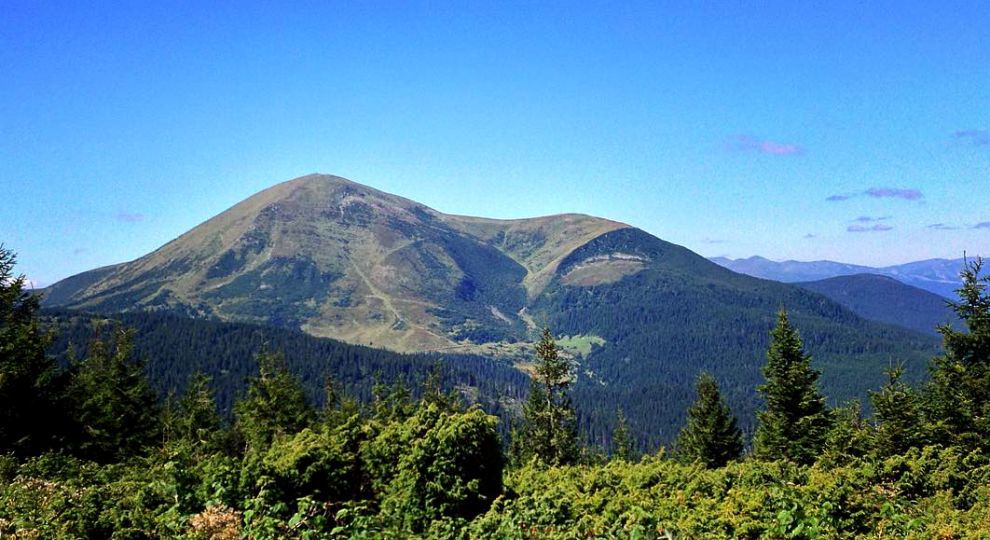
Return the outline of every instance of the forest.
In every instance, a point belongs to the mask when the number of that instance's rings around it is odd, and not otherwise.
[[[78,334],[71,317],[42,314],[38,299],[14,272],[14,253],[0,248],[0,538],[226,539],[447,538],[566,539],[589,538],[681,539],[984,538],[990,536],[990,283],[978,258],[964,268],[955,310],[963,327],[940,327],[943,345],[920,382],[904,376],[904,369],[894,365],[866,403],[829,404],[797,324],[781,309],[768,340],[762,382],[750,390],[758,404],[751,436],[728,404],[716,378],[705,372],[695,374],[695,395],[684,403],[682,427],[669,444],[651,448],[633,436],[620,406],[606,445],[589,443],[577,411],[573,358],[560,353],[548,328],[533,351],[533,377],[516,378],[495,365],[471,381],[479,394],[514,393],[516,414],[507,422],[492,414],[500,401],[471,400],[464,389],[465,374],[428,356],[402,367],[369,351],[366,367],[360,347],[331,353],[350,360],[321,381],[319,393],[291,367],[293,337],[276,340],[255,336],[254,363],[233,375],[245,378],[242,390],[217,393],[213,380],[245,368],[226,365],[187,366],[180,381],[153,381],[135,348],[142,330],[105,319],[91,334]],[[54,341],[73,342],[83,335],[89,340],[82,348],[67,347],[63,358],[51,353]]]

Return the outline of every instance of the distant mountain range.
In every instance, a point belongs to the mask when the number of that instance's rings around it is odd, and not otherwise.
[[[932,259],[885,267],[871,267],[848,264],[825,260],[804,262],[790,260],[779,262],[756,256],[743,259],[732,259],[724,257],[714,257],[710,260],[733,271],[757,277],[788,283],[814,281],[840,276],[860,274],[874,274],[888,276],[906,284],[952,299],[956,298],[955,290],[960,286],[959,273],[964,265],[964,259]]]
[[[692,383],[701,370],[713,371],[747,426],[757,401],[754,394],[777,310],[785,306],[823,372],[823,385],[835,400],[861,396],[882,382],[884,367],[902,361],[917,376],[940,343],[932,336],[867,319],[826,296],[799,286],[758,279],[728,270],[688,250],[623,223],[585,215],[571,214],[516,220],[501,220],[445,214],[418,203],[334,176],[310,175],[273,186],[239,203],[151,253],[133,261],[89,271],[54,284],[45,291],[45,306],[105,313],[148,311],[212,320],[253,323],[300,330],[312,335],[403,352],[457,352],[499,357],[525,369],[540,327],[549,325],[580,364],[575,396],[582,404],[581,420],[591,437],[605,437],[617,406],[625,411],[635,429],[654,438],[649,442],[669,441],[693,395]]]

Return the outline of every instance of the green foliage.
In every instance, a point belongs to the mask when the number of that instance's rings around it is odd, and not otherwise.
[[[765,362],[775,310],[787,305],[791,322],[800,329],[806,351],[814,357],[813,367],[822,371],[821,391],[837,403],[867,397],[867,391],[878,388],[884,381],[883,371],[893,358],[906,365],[905,382],[922,381],[930,358],[939,352],[938,338],[864,320],[848,310],[800,287],[742,276],[712,264],[683,248],[657,239],[642,231],[630,228],[605,233],[575,251],[560,264],[560,275],[589,258],[617,253],[635,255],[651,261],[644,269],[615,282],[584,286],[568,286],[555,279],[526,311],[563,335],[597,335],[606,341],[581,360],[581,369],[570,393],[577,409],[584,438],[592,442],[606,441],[614,427],[614,410],[623,409],[639,449],[649,449],[671,444],[684,423],[684,407],[694,400],[693,384],[700,371],[711,371],[721,383],[721,391],[744,432],[752,433],[759,402],[752,389],[762,382],[759,367]]]
[[[931,378],[926,394],[931,423],[930,428],[940,442],[990,451],[990,291],[988,287],[990,276],[981,276],[983,262],[980,258],[968,263],[961,273],[962,285],[958,292],[960,300],[950,305],[966,326],[966,331],[960,331],[948,326],[939,327],[944,343],[944,353],[933,360],[930,370]]]
[[[699,376],[696,386],[698,396],[696,401],[688,410],[688,419],[678,438],[675,447],[679,456],[687,462],[698,461],[708,468],[725,466],[729,461],[739,458],[743,451],[742,435],[735,418],[722,398],[716,381],[710,373],[705,372]]]
[[[109,325],[108,336],[104,338],[98,334],[89,345],[85,358],[69,367],[70,380],[67,391],[67,402],[72,413],[76,431],[70,445],[79,456],[98,461],[109,462],[144,453],[159,437],[161,431],[158,401],[144,374],[142,362],[134,357],[132,347],[133,331]]]
[[[58,430],[56,368],[54,361],[45,352],[53,336],[41,328],[38,318],[39,298],[27,291],[25,277],[13,274],[16,256],[0,243],[0,454],[11,452],[28,455],[51,447]]]
[[[817,462],[825,467],[846,465],[869,454],[874,448],[874,432],[870,430],[867,421],[863,418],[860,403],[855,400],[832,410],[832,424],[825,441],[825,447]]]
[[[402,527],[414,531],[423,531],[431,521],[443,518],[470,519],[485,510],[502,491],[502,456],[496,428],[496,420],[476,408],[463,413],[449,413],[434,404],[424,403],[416,413],[401,423],[388,426],[367,446],[372,475],[383,493],[382,506],[384,514]]]
[[[754,453],[760,458],[770,460],[784,459],[806,464],[812,463],[822,451],[831,422],[831,417],[824,398],[817,390],[817,380],[820,374],[810,366],[811,358],[804,353],[802,343],[797,331],[790,325],[786,312],[781,310],[778,315],[778,323],[772,333],[772,340],[763,372],[767,382],[757,388],[767,404],[765,409],[758,412],[758,425],[754,438]]]
[[[530,377],[505,362],[479,356],[452,354],[402,354],[315,337],[296,331],[246,324],[190,319],[156,313],[131,312],[112,315],[113,320],[136,331],[134,346],[137,356],[148,359],[145,371],[160,396],[181,395],[196,372],[209,374],[221,416],[229,420],[235,402],[245,394],[248,382],[258,371],[257,353],[267,345],[269,350],[283,352],[287,366],[300,381],[310,401],[326,408],[326,381],[331,377],[341,406],[350,400],[365,404],[373,400],[375,381],[408,381],[411,396],[416,396],[428,374],[439,366],[440,385],[447,393],[456,388],[470,393],[471,401],[480,403],[491,413],[506,416],[516,402],[525,399]],[[90,315],[65,312],[47,312],[47,322],[59,330],[51,349],[61,363],[66,363],[73,343],[87,343],[94,336]]]
[[[230,438],[224,429],[222,419],[218,411],[213,392],[210,386],[210,377],[201,373],[197,373],[192,376],[183,395],[177,403],[167,402],[164,414],[164,430],[167,439],[181,441],[192,445],[198,452],[206,454],[216,452],[227,446]]]
[[[582,357],[588,356],[592,351],[595,346],[599,347],[605,344],[605,340],[598,336],[592,335],[575,335],[573,336],[562,336],[556,340],[556,346],[566,351],[573,353]]]
[[[308,496],[318,501],[326,502],[331,501],[340,502],[366,497],[367,493],[363,484],[362,467],[359,457],[360,447],[363,437],[358,419],[354,419],[333,429],[315,430],[307,428],[294,435],[277,438],[262,459],[260,481],[267,489],[276,491],[275,496],[282,500],[290,500]]]
[[[863,273],[854,275],[838,276],[811,282],[796,283],[802,288],[819,293],[840,304],[868,320],[882,322],[928,334],[937,335],[937,327],[942,324],[949,323],[954,326],[960,323],[946,303],[945,298],[937,294],[905,284],[891,277],[872,273]]]
[[[295,433],[312,424],[315,419],[315,411],[309,403],[299,382],[288,370],[282,354],[263,350],[257,357],[259,370],[257,375],[249,381],[247,395],[235,405],[236,427],[246,441],[248,452],[261,451],[269,445],[276,436]]]
[[[616,427],[613,431],[612,438],[612,457],[616,459],[625,460],[631,460],[634,454],[633,447],[633,443],[625,417],[619,408],[616,412],[617,419]]]
[[[925,428],[920,395],[915,389],[901,382],[902,368],[896,367],[888,371],[889,380],[879,391],[869,393],[877,422],[873,443],[874,451],[881,456],[890,456],[904,453],[910,448],[921,445],[925,438]]]
[[[984,483],[990,471],[984,461],[929,447],[902,458],[880,462],[858,462],[843,466],[809,467],[789,462],[739,461],[714,470],[651,457],[636,463],[614,461],[602,466],[575,466],[550,469],[530,466],[511,472],[507,480],[507,494],[470,525],[471,538],[569,539],[574,538],[624,538],[734,540],[739,538],[798,539],[923,538],[983,538],[989,531],[986,520],[990,494]]]
[[[534,458],[546,464],[553,465],[573,463],[578,458],[576,415],[568,392],[573,380],[574,362],[558,353],[554,339],[549,329],[545,327],[540,341],[536,346],[536,360],[529,398],[524,407],[524,419],[521,435],[523,440],[521,449],[524,459]]]
[[[236,405],[236,427],[247,443],[246,453],[232,446],[207,376],[192,376],[182,396],[165,410],[163,423],[140,363],[133,360],[132,335],[116,328],[92,341],[86,356],[60,375],[45,370],[44,380],[67,380],[65,395],[52,394],[81,429],[66,435],[65,453],[33,451],[34,442],[0,452],[0,536],[14,538],[208,539],[469,538],[801,539],[932,538],[980,539],[990,537],[990,455],[982,440],[986,363],[986,292],[977,265],[970,268],[959,309],[969,333],[946,331],[947,353],[933,363],[933,382],[921,394],[902,382],[900,369],[889,372],[889,382],[871,395],[876,415],[874,425],[863,419],[857,403],[829,411],[816,389],[817,376],[798,336],[783,313],[773,334],[762,392],[767,403],[756,439],[760,459],[739,459],[739,432],[712,375],[702,375],[677,450],[686,460],[668,460],[663,452],[634,462],[629,459],[632,446],[621,410],[616,415],[611,461],[596,447],[577,451],[575,417],[569,401],[574,366],[558,355],[549,331],[543,332],[532,397],[524,409],[526,421],[512,447],[537,459],[516,459],[517,467],[505,471],[497,419],[475,406],[465,409],[457,396],[445,391],[442,369],[432,369],[424,379],[418,401],[401,376],[393,385],[375,384],[375,401],[365,408],[329,380],[321,421],[280,354],[261,353],[246,395]],[[29,336],[37,324],[36,310],[30,306],[19,330],[0,335]],[[28,414],[29,401],[12,403],[5,419]],[[959,411],[949,411],[951,384],[958,384]]]
[[[412,415],[415,411],[415,405],[412,400],[412,395],[408,386],[401,379],[390,385],[386,385],[379,380],[372,389],[374,400],[372,407],[374,417],[383,422],[401,421]],[[375,379],[379,379],[377,373]]]

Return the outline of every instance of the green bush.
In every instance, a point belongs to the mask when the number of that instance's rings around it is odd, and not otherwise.
[[[414,415],[402,422],[389,425],[367,445],[365,454],[369,459],[369,466],[382,497],[383,512],[403,527],[415,531],[423,531],[431,521],[445,517],[469,519],[482,512],[501,493],[503,462],[497,432],[497,419],[476,408],[463,413],[445,412],[438,404],[422,404]]]

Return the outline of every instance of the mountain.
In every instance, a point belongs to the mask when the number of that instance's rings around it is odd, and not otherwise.
[[[109,312],[141,310],[178,312],[191,316],[299,328],[310,334],[403,351],[443,350],[466,342],[510,342],[526,335],[529,321],[522,312],[529,300],[539,295],[553,277],[561,260],[577,247],[607,232],[629,226],[578,214],[519,220],[496,220],[446,215],[417,203],[333,176],[311,175],[277,185],[255,195],[202,224],[150,254],[131,262],[102,268],[68,278],[48,288],[45,305]],[[608,266],[629,267],[636,263],[620,261]]]
[[[777,310],[785,306],[823,373],[823,387],[835,401],[860,396],[883,382],[882,370],[894,361],[906,363],[910,375],[921,376],[928,358],[939,350],[937,338],[865,319],[824,296],[802,288],[732,272],[688,250],[630,226],[602,218],[572,214],[517,220],[499,220],[443,214],[424,205],[334,176],[310,175],[274,186],[243,201],[142,258],[76,275],[49,287],[45,306],[103,312],[161,312],[214,320],[264,324],[401,352],[452,351],[507,358],[525,371],[539,327],[547,325],[564,338],[560,345],[579,362],[575,399],[580,402],[579,420],[595,441],[607,436],[616,408],[624,409],[632,427],[654,444],[670,440],[693,396],[692,383],[701,369],[713,372],[745,426],[751,424],[757,401],[754,395]]]
[[[960,325],[955,313],[948,307],[946,298],[903,283],[891,277],[873,274],[856,274],[848,276],[840,276],[817,281],[796,283],[800,287],[819,293],[844,306],[866,319],[883,322],[926,333],[937,334],[936,327],[942,324]]]
[[[788,283],[820,280],[838,276],[861,274],[871,274],[886,275],[906,284],[952,299],[956,298],[955,290],[960,286],[959,273],[964,265],[964,259],[932,259],[885,267],[869,267],[835,262],[826,260],[805,262],[789,260],[780,262],[756,256],[743,259],[732,259],[724,257],[712,257],[711,261],[737,272],[757,277]]]
[[[807,262],[790,260],[780,262],[771,260],[758,256],[754,256],[743,259],[731,259],[724,257],[711,257],[710,261],[737,272],[757,277],[788,283],[818,280],[841,275],[851,275],[871,272],[876,269],[870,267],[847,264],[824,260]]]

